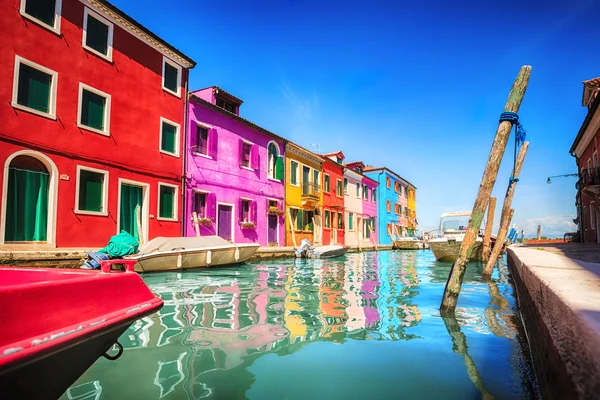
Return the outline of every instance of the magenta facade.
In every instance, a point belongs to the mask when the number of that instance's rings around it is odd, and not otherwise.
[[[363,203],[362,205],[363,219],[367,220],[372,219],[373,221],[372,225],[377,239],[379,238],[377,229],[378,225],[377,216],[377,190],[378,182],[368,177],[363,175],[362,181],[363,187],[367,189],[369,195],[365,196],[363,194]]]
[[[196,235],[192,217],[194,211],[198,216],[200,236],[218,235],[235,243],[258,243],[263,246],[279,246],[284,244],[284,216],[278,212],[284,208],[283,154],[286,140],[238,116],[242,101],[217,87],[209,87],[190,94],[188,109],[186,148],[186,175],[184,207],[184,233],[187,237]]]

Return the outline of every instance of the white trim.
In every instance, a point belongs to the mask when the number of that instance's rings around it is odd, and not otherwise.
[[[89,215],[104,216],[108,216],[108,205],[107,207],[108,199],[109,172],[105,170],[98,169],[80,165],[77,165],[76,179],[76,183],[75,200],[74,212],[78,214]],[[97,212],[95,211],[80,210],[79,207],[80,173],[83,169],[84,170],[104,175],[103,187],[102,194],[102,211]]]
[[[240,199],[250,201],[255,201],[255,199],[248,197],[240,196]]]
[[[62,0],[56,0],[55,5],[55,17],[53,26],[49,25],[26,13],[26,0],[20,0],[20,6],[19,11],[21,15],[34,22],[44,28],[47,29],[56,34],[61,35],[60,26],[61,28],[61,18],[62,4]]]
[[[329,189],[326,193],[331,194],[331,178],[329,174],[323,173],[323,185],[322,192],[325,193],[325,181],[325,177],[329,178]]]
[[[142,235],[145,242],[149,240],[148,234],[149,222],[149,206],[150,184],[132,180],[120,178],[118,180],[118,188],[117,211],[117,234],[120,233],[120,218],[121,196],[121,188],[123,184],[134,186],[142,187],[142,194],[143,198],[142,209],[143,212],[141,216],[142,222]]]
[[[114,24],[109,21],[103,17],[99,14],[84,6],[84,13],[82,41],[82,47],[86,50],[102,58],[112,62],[113,42]],[[86,42],[87,36],[87,28],[88,18],[90,16],[108,27],[107,42],[107,54],[100,53],[100,52],[88,46]]]
[[[336,178],[336,197],[344,199],[344,191],[343,184],[343,180]],[[341,192],[342,193],[341,196],[337,194],[337,183],[340,182]]]
[[[202,127],[206,129],[210,129],[214,128],[214,126],[206,123],[195,120],[194,121],[196,124],[197,125]]]
[[[219,202],[217,200],[216,204],[215,227],[215,232],[218,237],[218,231],[219,227],[218,223],[219,215],[219,205],[228,206],[232,207],[231,208],[231,243],[235,243],[235,205],[231,203]]]
[[[78,109],[77,110],[77,125],[79,128],[106,136],[110,136],[111,95],[85,84],[79,81]],[[104,130],[101,130],[85,125],[81,122],[82,112],[82,95],[84,89],[105,98],[104,121]]]
[[[13,79],[13,85],[12,100],[11,104],[13,108],[19,109],[44,117],[56,120],[56,109],[57,87],[58,73],[31,61],[17,55],[15,55],[15,59]],[[52,77],[49,97],[49,112],[47,113],[40,111],[18,103],[18,95],[19,81],[20,65],[23,64],[49,75]]]
[[[276,165],[277,163],[275,159],[275,164],[272,171],[271,172],[270,165],[270,158],[269,147],[272,143],[275,146],[277,155],[274,157],[280,157],[281,155],[281,150],[278,144],[275,140],[270,140],[267,144],[266,148],[267,150],[267,179],[278,182],[282,181],[275,178],[276,174]]]
[[[192,188],[193,191],[197,193],[211,194],[210,193],[212,192],[210,191],[209,191],[197,188]]]
[[[58,170],[54,162],[48,157],[42,153],[31,150],[20,150],[9,155],[5,162],[3,179],[0,220],[0,244],[5,244],[6,213],[8,190],[8,181],[10,164],[15,157],[20,156],[27,156],[32,157],[42,162],[49,172],[48,209],[48,220],[47,225],[46,244],[55,245],[57,218],[58,182],[59,175]]]
[[[165,183],[159,181],[158,183],[157,208],[156,219],[163,221],[174,221],[174,222],[178,221],[178,194],[179,186],[171,184]],[[170,218],[160,217],[160,186],[170,187],[175,189],[174,193],[173,206],[174,204],[173,211],[173,217]]]
[[[159,152],[178,158],[180,157],[180,142],[181,144],[180,135],[180,124],[160,116],[159,139]],[[175,154],[162,149],[162,138],[163,130],[162,132],[163,122],[173,126],[176,128],[176,133]]]
[[[163,55],[162,66],[162,89],[167,92],[179,98],[181,98],[182,67],[178,64]],[[170,89],[165,87],[165,64],[168,64],[173,67],[177,69],[177,90],[173,91]]]

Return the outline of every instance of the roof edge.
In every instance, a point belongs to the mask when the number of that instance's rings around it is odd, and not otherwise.
[[[569,152],[572,155],[582,138],[599,106],[600,102],[600,94],[594,100],[591,107],[586,116],[570,149]]]

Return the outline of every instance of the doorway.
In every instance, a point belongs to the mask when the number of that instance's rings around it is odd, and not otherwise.
[[[278,246],[278,215],[268,214],[268,230],[267,241],[269,246]],[[269,201],[269,207],[277,207],[277,201]]]
[[[233,207],[230,205],[222,204],[218,204],[217,219],[217,235],[226,240],[231,241],[233,240],[232,231],[232,225],[233,221],[232,219],[233,211]]]
[[[144,188],[141,186],[125,183],[121,183],[120,188],[120,196],[119,229],[127,232],[139,241],[141,236],[143,235],[143,216],[145,211],[144,202]],[[139,207],[139,221],[138,223],[137,209]],[[139,231],[141,227],[142,232]]]

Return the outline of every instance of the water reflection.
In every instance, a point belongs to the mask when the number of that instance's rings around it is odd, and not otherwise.
[[[175,273],[148,274],[143,277],[152,290],[163,298],[165,305],[160,312],[135,322],[120,339],[126,350],[123,357],[113,364],[101,358],[66,394],[66,399],[121,398],[243,398],[258,378],[249,368],[260,358],[270,356],[278,357],[292,355],[314,343],[346,344],[350,341],[371,341],[375,343],[412,342],[416,338],[428,342],[437,307],[450,266],[434,262],[428,252],[395,251],[390,252],[354,254],[335,260],[286,260],[237,267]],[[480,282],[480,270],[475,268],[465,274],[466,290],[478,295],[483,294],[489,303],[479,312],[462,309],[458,321],[443,320],[453,346],[437,338],[432,346],[443,346],[442,352],[454,350],[465,358],[468,371],[475,370],[473,361],[466,351],[466,337],[459,325],[468,325],[503,338],[515,339],[515,323],[511,290],[505,271],[487,284]],[[401,353],[390,354],[385,349],[380,358],[402,357]],[[425,319],[429,320],[427,328],[417,329]],[[473,382],[483,381],[478,371]]]

